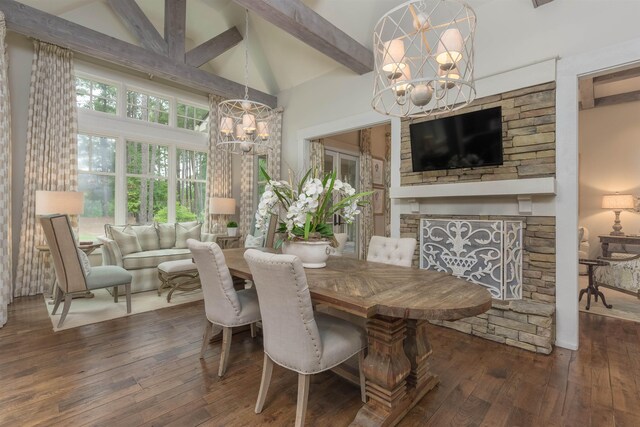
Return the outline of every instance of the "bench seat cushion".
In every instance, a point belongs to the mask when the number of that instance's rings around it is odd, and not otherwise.
[[[197,267],[195,263],[190,259],[186,259],[182,260],[172,261],[167,261],[162,263],[158,265],[158,270],[168,274],[174,273],[178,273],[192,271],[197,271]]]
[[[189,249],[177,249],[164,249],[148,251],[133,253],[123,256],[123,267],[128,270],[132,270],[148,268],[155,268],[160,264],[167,261],[171,261],[187,259],[191,259],[191,253]]]

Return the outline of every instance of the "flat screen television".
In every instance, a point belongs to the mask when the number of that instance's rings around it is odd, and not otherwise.
[[[502,129],[502,121],[501,106],[478,111],[414,124],[410,124],[410,133],[413,172],[476,167],[503,165]]]

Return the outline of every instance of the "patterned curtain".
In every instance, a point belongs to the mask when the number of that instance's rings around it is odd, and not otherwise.
[[[372,168],[371,145],[371,128],[360,130],[360,150],[359,191],[363,192],[372,190]],[[361,213],[358,218],[359,230],[359,259],[366,259],[369,242],[373,233],[374,226],[373,207],[371,203],[368,203],[361,208]],[[371,201],[371,197],[366,198]]]
[[[11,139],[9,90],[8,83],[8,66],[5,42],[6,28],[4,14],[0,11],[0,328],[7,322],[7,306],[12,300],[12,247],[11,224]]]
[[[245,237],[251,233],[251,226],[253,218],[255,214],[254,209],[254,181],[255,157],[252,155],[242,155],[241,162],[241,179],[240,188],[241,192],[240,199],[240,209],[239,234]]]
[[[280,179],[281,173],[281,154],[283,109],[279,108],[275,110],[274,127],[276,128],[273,130],[274,146],[272,150],[268,152],[267,163],[267,172],[272,179]]]
[[[390,238],[391,234],[391,201],[390,197],[391,177],[391,133],[387,132],[385,135],[385,160],[384,175],[385,197],[385,236]]]
[[[310,167],[319,172],[322,172],[324,168],[324,139],[318,139],[316,140],[310,140],[310,162],[309,167]],[[305,173],[305,171],[301,173]]]
[[[212,218],[209,212],[209,205],[208,201],[213,197],[232,197],[232,179],[231,154],[216,147],[217,130],[219,124],[217,107],[222,98],[209,94],[209,108],[210,112],[207,172],[206,192],[205,221],[205,230],[209,232],[215,231],[214,227],[219,219]]]
[[[35,217],[35,195],[37,190],[56,191],[77,191],[77,125],[75,87],[73,68],[73,54],[69,50],[35,40],[29,100],[25,174],[18,266],[15,287],[14,296],[25,296],[40,293],[51,284],[51,270],[45,266],[44,255],[35,247],[45,243],[43,232]]]

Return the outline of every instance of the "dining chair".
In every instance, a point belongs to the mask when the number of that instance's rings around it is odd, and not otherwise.
[[[64,300],[63,310],[57,328],[61,328],[67,316],[74,294],[86,293],[87,291],[114,287],[114,302],[118,303],[118,286],[125,286],[127,313],[131,313],[131,287],[132,275],[123,268],[116,266],[101,266],[91,267],[87,255],[77,247],[69,219],[67,215],[57,214],[53,215],[41,216],[40,221],[53,262],[57,283],[55,290],[55,300],[52,315],[55,315],[63,298]]]
[[[261,320],[258,302],[258,297],[254,288],[235,291],[232,278],[226,263],[224,255],[217,243],[211,242],[200,242],[193,239],[188,239],[187,244],[193,256],[199,275],[204,296],[206,322],[201,349],[200,358],[204,358],[208,343],[213,335],[213,325],[222,326],[222,348],[218,374],[221,378],[225,373],[227,368],[232,338],[232,328],[251,324],[251,335],[255,337],[255,323]]]
[[[399,266],[411,267],[415,249],[417,243],[415,238],[390,238],[379,236],[372,236],[369,244],[367,256],[367,261],[389,264]]]
[[[305,273],[299,258],[292,255],[280,255],[267,253],[254,249],[248,249],[244,255],[252,274],[254,283],[259,297],[263,328],[264,358],[263,370],[260,389],[255,409],[255,413],[260,413],[263,408],[271,377],[274,362],[283,367],[298,373],[298,386],[297,405],[295,425],[301,427],[304,423],[311,375],[325,371],[334,367],[358,354],[359,358],[361,397],[365,402],[365,384],[363,370],[364,350],[366,346],[366,336],[365,331],[344,320],[322,313],[314,313],[310,294]]]

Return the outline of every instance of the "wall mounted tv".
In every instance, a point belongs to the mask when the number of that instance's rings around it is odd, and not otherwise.
[[[502,129],[502,120],[501,107],[498,107],[414,124],[410,124],[410,133],[413,172],[500,165],[503,164]]]

